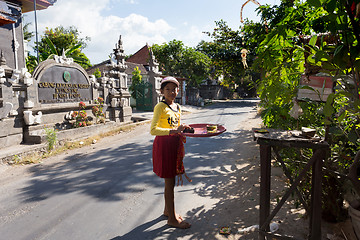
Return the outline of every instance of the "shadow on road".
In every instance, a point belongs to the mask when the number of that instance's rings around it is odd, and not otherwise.
[[[75,192],[79,192],[104,201],[118,201],[122,199],[121,193],[142,191],[131,186],[145,183],[156,186],[163,185],[162,181],[156,181],[152,172],[152,164],[151,160],[152,148],[152,139],[148,141],[140,143],[133,142],[125,143],[119,143],[118,147],[107,148],[96,151],[91,149],[91,146],[76,150],[72,154],[53,164],[43,164],[35,165],[30,168],[30,172],[36,177],[32,178],[30,183],[27,188],[22,189],[23,201],[35,201],[42,200],[54,195]],[[185,161],[192,162],[195,166],[189,166],[188,170],[194,169],[198,166],[209,166],[209,164],[216,164],[216,161],[211,162],[210,159],[216,159],[218,154],[225,155],[224,150],[220,148],[227,145],[241,134],[240,132],[227,132],[219,138],[207,138],[201,139],[201,142],[196,139],[188,139],[186,146],[186,152]],[[213,104],[208,108],[228,108],[241,109],[241,106],[256,106],[256,102],[250,101],[236,101],[228,102],[223,102]],[[213,152],[207,150],[206,143],[218,142],[220,147]],[[208,179],[206,175],[196,180],[201,181]],[[207,174],[211,175],[215,173],[210,169]],[[147,175],[144,173],[152,173]],[[136,177],[129,177],[131,175]]]
[[[33,166],[30,170],[36,177],[32,179],[28,187],[22,190],[22,193],[25,197],[25,201],[35,201],[45,199],[53,195],[64,194],[75,192],[79,192],[104,201],[118,201],[122,199],[122,193],[131,192],[141,192],[140,188],[133,188],[133,186],[148,181],[152,184],[156,183],[149,178],[139,177],[152,170],[151,159],[151,144],[144,144],[128,143],[115,148],[109,148],[96,151],[89,151],[88,147],[83,150],[78,149],[77,153],[70,155],[64,159],[51,165],[39,165]],[[140,176],[138,177],[129,177],[131,171],[131,175]]]
[[[145,223],[133,229],[133,230],[122,236],[118,236],[110,239],[111,240],[123,240],[150,239],[154,239],[154,236],[163,236],[163,231],[169,228],[167,225],[165,225],[159,228],[152,230],[147,230],[162,221],[168,220],[165,216],[161,216],[151,221]]]
[[[241,130],[234,132],[226,132],[219,138],[210,138],[202,139],[201,143],[194,139],[190,140],[188,150],[191,154],[185,163],[189,170],[189,175],[193,176],[193,182],[202,182],[202,187],[195,189],[194,193],[202,197],[219,200],[210,208],[204,205],[189,210],[186,216],[193,216],[189,221],[193,223],[192,236],[188,239],[210,239],[220,238],[219,231],[221,227],[230,227],[232,233],[236,233],[239,228],[256,224],[258,220],[258,210],[256,207],[259,197],[258,180],[259,172],[257,154],[257,145],[253,142],[251,131]],[[198,148],[199,144],[205,144],[213,147],[210,149]],[[192,169],[197,169],[199,165],[207,169],[200,172]],[[179,236],[174,232],[174,239]],[[253,234],[249,239],[256,239]],[[205,224],[207,231],[202,230]]]
[[[234,234],[240,228],[253,225],[258,223],[259,185],[259,157],[258,147],[253,140],[251,130],[234,130],[215,137],[198,139],[189,137],[185,146],[186,152],[184,162],[187,173],[196,185],[193,189],[193,194],[203,198],[213,199],[216,203],[210,206],[189,202],[188,221],[192,223],[192,228],[185,230],[180,230],[167,227],[165,217],[161,216],[139,225],[126,234],[112,238],[112,240],[135,239],[165,239],[178,239],[183,237],[187,239],[215,239],[221,227],[229,226]],[[52,165],[35,165],[30,169],[36,177],[32,178],[31,184],[23,190],[24,201],[35,201],[45,199],[53,195],[79,192],[103,201],[119,201],[124,198],[124,194],[138,192],[144,190],[138,187],[143,185],[163,188],[163,182],[152,173],[151,155],[152,151],[152,140],[139,143],[134,142],[122,144],[118,147],[104,149],[87,153],[79,151]],[[225,101],[210,105],[205,111],[216,108],[234,108],[233,114],[240,114],[242,107],[256,107],[257,101],[233,101],[229,104]],[[252,233],[241,239],[256,239],[256,234]],[[164,225],[154,229],[154,226],[159,224],[164,220]],[[183,191],[177,187],[175,191]]]

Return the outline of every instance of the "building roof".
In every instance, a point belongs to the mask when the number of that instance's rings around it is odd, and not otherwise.
[[[0,12],[0,26],[7,24],[13,23],[17,22],[15,21],[10,18],[5,16]]]
[[[125,63],[128,67],[125,71],[126,74],[131,75],[134,70],[135,67],[138,67],[141,72],[142,75],[147,74],[148,72],[145,67],[141,64],[134,63],[128,62],[126,61]],[[97,68],[102,73],[108,70],[106,66],[108,64],[110,64],[110,59],[109,59],[95,65],[85,70],[90,75],[92,75],[95,71]]]
[[[150,54],[149,53],[149,48],[147,44],[144,47],[139,50],[125,61],[130,62],[145,65],[149,65]]]
[[[86,72],[90,75],[94,74],[95,70],[98,69],[101,73],[107,70],[106,67],[106,65],[110,63],[110,59],[106,60],[98,64],[94,65],[91,67],[87,69],[86,68]]]
[[[8,2],[0,1],[0,24],[3,25],[12,23],[16,23],[17,21],[21,16],[21,11],[20,2],[16,2],[18,3],[16,4],[12,2]]]
[[[140,74],[143,75],[148,73],[147,69],[142,64],[134,63],[126,61],[126,64],[128,67],[125,71],[126,74],[130,75],[134,71],[135,67],[138,67],[141,72]]]
[[[34,2],[35,0],[10,0],[6,1],[0,1],[0,26],[2,26],[8,24],[16,23],[19,18],[20,18],[22,13],[31,12],[29,11],[34,11]],[[55,0],[36,0],[36,5],[36,10],[40,10],[45,9],[52,5],[57,1]]]
[[[34,11],[34,2],[35,0],[18,0],[16,1],[21,2],[22,6],[22,12],[24,13]],[[47,9],[48,7],[53,5],[56,1],[52,0],[36,0],[36,6],[36,10],[40,10]]]

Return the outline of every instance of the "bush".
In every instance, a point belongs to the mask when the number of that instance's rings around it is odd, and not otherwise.
[[[100,97],[99,97],[95,100],[95,104],[97,104],[97,105],[92,107],[92,112],[96,119],[95,123],[104,123],[105,121],[105,114],[103,112],[104,99]]]
[[[80,102],[79,105],[79,111],[74,111],[71,116],[73,120],[75,120],[72,124],[73,128],[84,127],[91,125],[91,123],[88,118],[87,114],[85,110],[86,109],[86,105],[84,102]]]

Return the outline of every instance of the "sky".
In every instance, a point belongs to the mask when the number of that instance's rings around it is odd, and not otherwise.
[[[42,36],[46,27],[51,28],[62,26],[66,28],[74,26],[78,29],[82,38],[90,37],[87,47],[83,51],[90,60],[91,64],[96,64],[108,59],[121,35],[124,49],[126,55],[133,54],[147,44],[163,44],[175,39],[183,42],[185,46],[194,47],[202,40],[208,41],[212,40],[202,32],[212,32],[215,26],[215,21],[224,20],[234,31],[242,26],[240,19],[241,6],[248,0],[183,0],[179,1],[169,0],[58,0],[54,5],[45,10],[37,11],[38,37]],[[257,5],[250,1],[243,7],[243,18],[255,21],[259,21],[256,11]],[[35,19],[34,12],[24,14],[24,23],[31,23],[28,29],[35,32]],[[260,4],[279,5],[281,0],[258,0]],[[30,43],[30,48],[35,45]]]

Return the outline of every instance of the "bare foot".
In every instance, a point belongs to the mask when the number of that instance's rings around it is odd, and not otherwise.
[[[183,220],[182,216],[176,213],[175,212],[176,219],[181,222],[182,220],[183,222]],[[162,214],[167,217],[169,217],[169,214],[165,212]]]
[[[178,220],[172,221],[168,220],[167,224],[170,226],[182,229],[186,229],[191,227],[191,224],[185,221],[176,221]]]

